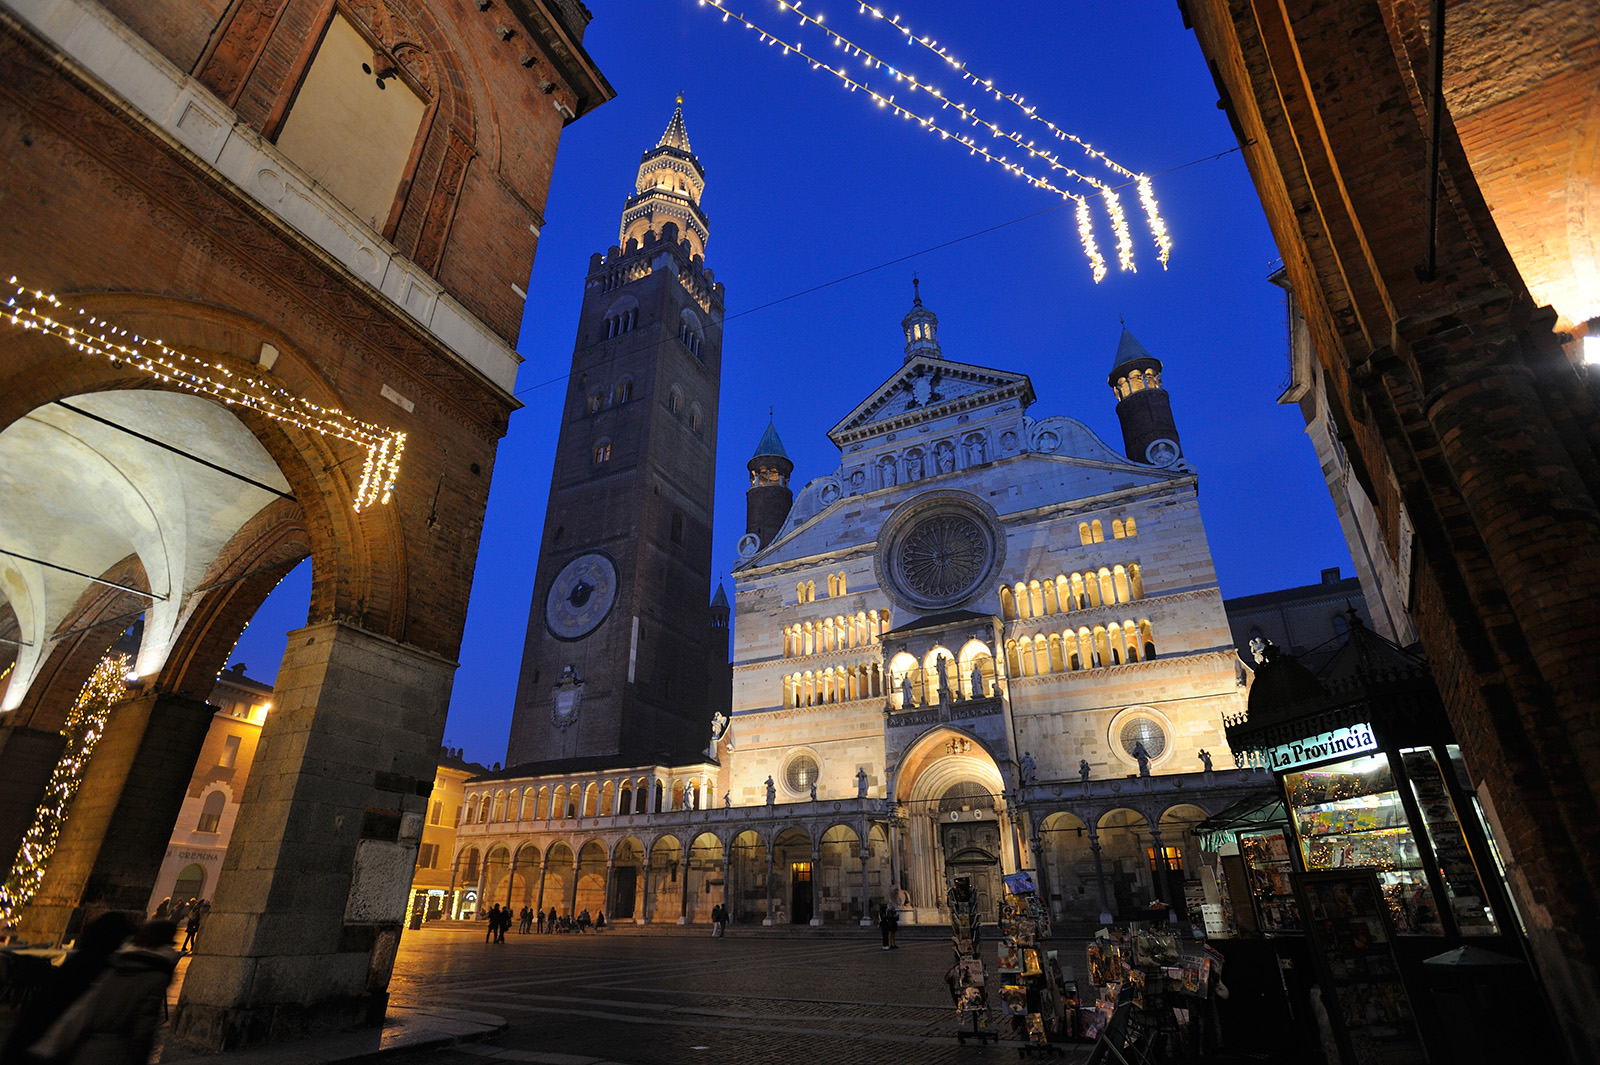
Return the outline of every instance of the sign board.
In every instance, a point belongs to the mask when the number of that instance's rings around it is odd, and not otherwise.
[[[1003,880],[1008,893],[1019,895],[1037,891],[1037,889],[1033,871],[1029,870],[1016,873],[1003,875]]]
[[[1275,772],[1333,758],[1377,750],[1378,746],[1369,724],[1359,723],[1348,727],[1325,732],[1297,741],[1264,748],[1263,753],[1267,768]]]

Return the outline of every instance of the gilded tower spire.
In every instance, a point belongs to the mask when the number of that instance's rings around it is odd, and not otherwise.
[[[643,243],[645,234],[653,232],[660,238],[668,222],[676,227],[678,237],[689,241],[691,254],[704,257],[710,226],[699,204],[705,185],[705,173],[690,145],[683,118],[683,96],[678,94],[676,108],[657,144],[643,154],[637,175],[635,195],[626,202],[621,221],[619,243],[625,250],[629,239]]]

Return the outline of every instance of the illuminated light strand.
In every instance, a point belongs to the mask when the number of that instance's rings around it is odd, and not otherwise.
[[[73,326],[53,315],[67,313],[56,295],[19,285],[15,275],[9,279],[15,290],[0,310],[0,317],[25,331],[34,330],[64,341],[69,347],[135,368],[165,383],[233,405],[242,406],[275,420],[366,448],[366,468],[352,504],[357,513],[370,505],[385,505],[391,500],[407,434],[357,419],[336,408],[325,407],[258,378],[239,374],[222,365],[192,356],[78,309],[77,315],[88,327]]]
[[[8,876],[0,887],[0,924],[13,927],[20,910],[32,900],[43,881],[50,861],[97,742],[104,733],[112,706],[126,695],[125,677],[132,663],[128,655],[120,653],[103,658],[93,670],[60,731],[65,745]]]
[[[1092,225],[1086,197],[1060,188],[1047,179],[1031,173],[1021,165],[994,154],[970,137],[941,126],[935,119],[913,112],[896,101],[894,95],[885,96],[847,73],[806,52],[800,43],[787,44],[748,20],[742,14],[734,13],[717,0],[700,0],[701,6],[710,6],[723,13],[723,23],[731,19],[758,33],[762,41],[784,43],[785,55],[792,51],[811,64],[813,70],[823,70],[835,77],[851,92],[861,91],[872,97],[879,107],[918,123],[927,131],[938,134],[944,139],[953,139],[969,149],[969,154],[983,157],[986,162],[996,163],[1035,186],[1075,202],[1079,226],[1079,235],[1095,281],[1100,283],[1107,271],[1105,259],[1093,238]]]
[[[1163,269],[1173,253],[1173,239],[1166,229],[1166,223],[1155,197],[1155,190],[1146,174],[1136,174],[1076,134],[1070,133],[1046,118],[1038,118],[1038,108],[1027,106],[1020,94],[1006,93],[995,88],[994,80],[973,74],[966,64],[939,46],[938,40],[916,34],[895,14],[886,17],[882,9],[857,0],[861,13],[886,22],[899,31],[909,45],[919,45],[937,56],[976,88],[994,95],[995,100],[1008,102],[1030,121],[1040,123],[1059,141],[1069,141],[1123,177],[1133,179],[1139,186],[1139,204],[1143,208]],[[991,123],[985,123],[998,135],[1022,145],[1022,137],[1015,133],[1004,133]],[[793,8],[800,15],[800,4],[774,0],[780,8]],[[822,25],[822,16],[815,16],[813,23],[827,35],[833,31]],[[938,95],[930,86],[918,85],[917,80],[910,78],[911,85]],[[1055,159],[1044,152],[1036,152],[1047,160]],[[1024,146],[1031,151],[1035,143],[1030,141]],[[1118,241],[1122,240],[1123,234],[1118,232]],[[851,43],[850,48],[859,48]]]

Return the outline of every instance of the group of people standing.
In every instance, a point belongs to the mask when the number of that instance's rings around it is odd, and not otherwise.
[[[0,1054],[3,1065],[45,1061],[85,1065],[145,1065],[164,1015],[165,995],[180,955],[172,948],[178,925],[168,917],[154,918],[139,925],[129,914],[116,911],[100,914],[85,925],[63,963],[53,967],[20,1014]]]
[[[191,898],[174,902],[169,896],[161,902],[152,916],[151,920],[171,920],[175,926],[185,928],[185,937],[179,949],[179,953],[189,953],[194,946],[200,928],[211,907],[211,900]]]
[[[591,928],[597,932],[603,931],[607,923],[604,913],[592,916],[586,907],[575,917],[558,915],[553,906],[547,914],[529,907],[523,907],[516,915],[520,935],[535,932],[542,934],[561,932],[586,932]],[[513,910],[495,903],[485,915],[488,925],[485,941],[503,943],[513,919]]]

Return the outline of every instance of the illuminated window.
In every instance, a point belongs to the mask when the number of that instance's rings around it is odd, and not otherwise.
[[[1166,749],[1167,739],[1163,727],[1150,717],[1134,716],[1125,721],[1121,727],[1118,739],[1123,750],[1129,758],[1135,758],[1135,748],[1142,743],[1146,754],[1152,761],[1160,757]]]
[[[221,768],[231,768],[235,766],[240,746],[241,737],[237,734],[227,736],[224,741],[224,745],[219,757],[217,765]]]
[[[809,754],[801,753],[792,758],[785,769],[784,779],[790,791],[799,794],[809,793],[810,787],[817,782],[820,770],[818,762]]]
[[[603,439],[595,445],[592,458],[593,464],[598,465],[608,462],[611,456],[611,442],[607,439]]]
[[[442,801],[433,801],[430,813],[430,824],[436,826],[441,823],[443,806]]]

